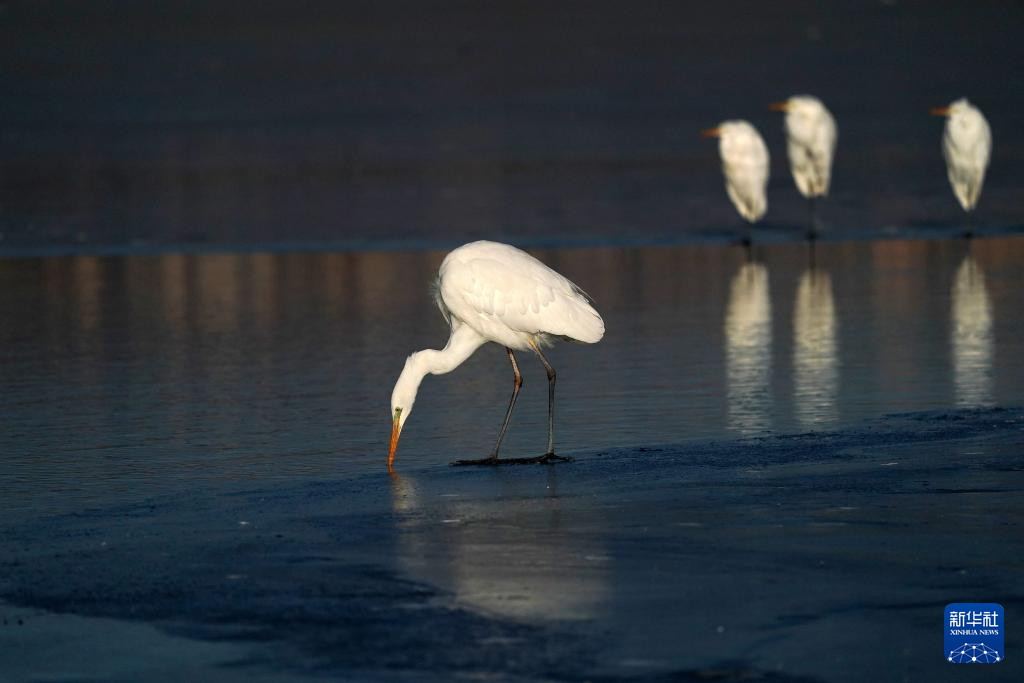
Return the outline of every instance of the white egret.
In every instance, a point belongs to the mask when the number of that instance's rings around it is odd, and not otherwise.
[[[445,374],[455,369],[486,341],[504,345],[514,373],[513,391],[493,452],[485,459],[458,461],[452,464],[545,463],[569,459],[554,455],[553,438],[553,410],[556,373],[540,349],[559,338],[584,343],[597,343],[604,335],[604,322],[583,290],[527,253],[509,245],[487,241],[477,241],[462,246],[449,253],[440,266],[435,292],[437,304],[450,326],[450,337],[444,350],[422,350],[409,356],[393,390],[391,408],[393,424],[387,467],[392,469],[400,433],[412,410],[420,383],[427,374]],[[499,459],[498,455],[522,382],[514,350],[529,350],[535,352],[547,371],[549,387],[547,453],[535,458]]]
[[[954,193],[963,209],[969,213],[975,208],[981,192],[987,167],[990,159],[992,145],[991,130],[983,114],[965,98],[960,98],[948,106],[931,109],[931,114],[947,117],[942,143],[949,181]]]
[[[810,218],[809,239],[814,239],[817,233],[816,208],[816,198],[828,196],[834,154],[837,138],[837,129],[833,116],[819,99],[808,95],[792,96],[783,102],[771,104],[770,110],[786,112],[785,127],[788,154],[792,176],[800,193],[809,200]]]
[[[723,121],[718,127],[701,132],[703,137],[719,138],[719,149],[728,196],[741,216],[751,224],[762,218],[767,210],[766,188],[769,176],[769,153],[763,139],[754,126],[743,120]],[[750,244],[750,229],[748,225],[744,243]]]

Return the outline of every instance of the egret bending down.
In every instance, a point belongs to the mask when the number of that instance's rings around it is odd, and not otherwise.
[[[546,463],[569,459],[555,455],[553,445],[553,408],[556,373],[540,349],[558,338],[585,343],[597,343],[604,335],[604,323],[585,293],[573,283],[528,254],[510,245],[486,241],[477,241],[462,246],[449,253],[440,266],[435,293],[438,306],[450,326],[450,337],[444,350],[421,350],[409,356],[394,388],[390,405],[393,423],[387,467],[392,469],[400,433],[413,407],[420,383],[427,374],[445,374],[455,369],[483,344],[490,341],[505,346],[514,374],[513,392],[492,453],[485,459],[456,461],[454,465]],[[534,458],[499,459],[499,453],[522,382],[514,350],[529,350],[536,353],[547,372],[549,387],[547,453]]]
[[[948,117],[944,132],[942,145],[950,184],[962,208],[969,213],[975,208],[981,192],[992,146],[991,130],[986,119],[979,109],[970,104],[966,97],[953,102],[949,106],[932,109],[931,114]]]
[[[786,112],[785,125],[787,148],[792,176],[801,194],[810,201],[810,224],[808,238],[815,239],[817,232],[817,223],[815,211],[816,198],[827,196],[829,190],[832,166],[837,137],[837,130],[833,116],[819,99],[806,95],[790,97],[787,101],[771,104],[769,109]]]
[[[723,121],[718,127],[703,131],[701,136],[719,138],[719,148],[728,196],[741,216],[751,224],[763,217],[767,210],[766,188],[769,176],[769,154],[763,139],[753,125],[743,120]],[[743,242],[750,245],[750,229],[749,224]]]

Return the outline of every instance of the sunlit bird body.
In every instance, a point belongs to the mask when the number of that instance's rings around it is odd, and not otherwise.
[[[818,198],[828,196],[834,155],[837,139],[837,128],[833,116],[819,99],[806,95],[792,96],[785,101],[769,105],[772,110],[785,112],[785,129],[790,169],[795,183],[800,193],[809,200],[811,213],[808,237],[813,239],[817,233],[817,222],[815,212],[815,203]]]
[[[523,251],[509,245],[480,240],[462,246],[449,253],[440,266],[435,292],[437,304],[450,326],[450,339],[443,350],[422,350],[409,356],[394,388],[390,405],[393,424],[387,468],[392,468],[400,433],[412,409],[420,383],[427,374],[445,374],[455,369],[486,341],[505,345],[514,373],[514,388],[496,444],[490,456],[480,460],[459,461],[452,464],[488,464],[565,461],[553,452],[553,415],[555,371],[540,349],[559,338],[584,343],[596,343],[604,336],[604,323],[585,293],[572,282]],[[515,356],[515,350],[532,350],[546,368],[549,383],[548,446],[546,454],[535,458],[499,459],[498,454],[523,380]]]
[[[766,189],[769,176],[769,153],[763,139],[754,126],[743,120],[724,121],[718,127],[701,132],[704,137],[715,137],[719,139],[719,149],[727,193],[734,206],[741,216],[751,224],[761,219],[767,211],[767,200]],[[749,243],[749,227],[744,241]]]
[[[956,197],[964,210],[969,213],[975,208],[981,192],[992,149],[991,129],[983,114],[964,97],[947,106],[933,109],[932,114],[947,117],[942,143],[949,181]]]

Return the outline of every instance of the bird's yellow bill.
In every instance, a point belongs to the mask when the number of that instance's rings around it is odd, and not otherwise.
[[[950,115],[950,111],[949,107],[935,107],[930,109],[929,114],[936,116],[940,116],[947,117]]]
[[[716,138],[720,137],[721,133],[720,128],[712,128],[710,129],[706,129],[701,131],[700,136],[703,138]]]
[[[393,421],[393,426],[391,436],[387,465],[389,472],[393,470],[393,464],[401,430],[400,419],[400,411],[396,411]]]
[[[773,111],[788,112],[790,108],[789,103],[784,101],[769,104],[769,110]]]

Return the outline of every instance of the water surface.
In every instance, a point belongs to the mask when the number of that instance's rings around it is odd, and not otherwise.
[[[965,219],[948,186],[940,148],[942,122],[927,111],[966,95],[984,111],[994,130],[993,158],[975,220],[986,229],[1020,228],[1024,93],[1017,65],[1024,62],[1024,12],[1018,3],[781,0],[777,2],[654,2],[630,7],[606,0],[459,2],[266,2],[243,9],[230,0],[136,4],[56,0],[46,3],[8,3],[0,16],[0,88],[6,95],[0,114],[0,252],[135,245],[316,242],[355,245],[459,243],[481,237],[533,244],[726,239],[741,227],[722,185],[717,148],[697,132],[730,118],[747,118],[763,133],[773,158],[765,236],[802,236],[807,210],[788,172],[781,116],[767,105],[799,92],[819,96],[837,116],[839,141],[830,197],[820,212],[830,234],[871,235],[939,227],[951,235]]]
[[[443,347],[448,333],[427,291],[444,252],[269,253],[50,258],[0,261],[1,415],[0,502],[8,519],[209,487],[353,476],[383,468],[389,424],[389,397],[405,356],[414,349]],[[901,241],[818,245],[813,258],[805,244],[756,248],[751,261],[736,247],[551,249],[533,253],[589,290],[606,320],[608,335],[595,346],[558,345],[549,356],[559,372],[556,449],[583,456],[606,448],[833,430],[896,411],[1013,405],[1024,401],[1021,287],[1024,240],[1004,238],[974,241]],[[400,472],[488,454],[511,390],[511,373],[503,350],[490,343],[450,375],[426,378],[397,454]],[[546,382],[541,364],[522,354],[525,384],[505,447],[506,455],[534,455],[545,446]]]

